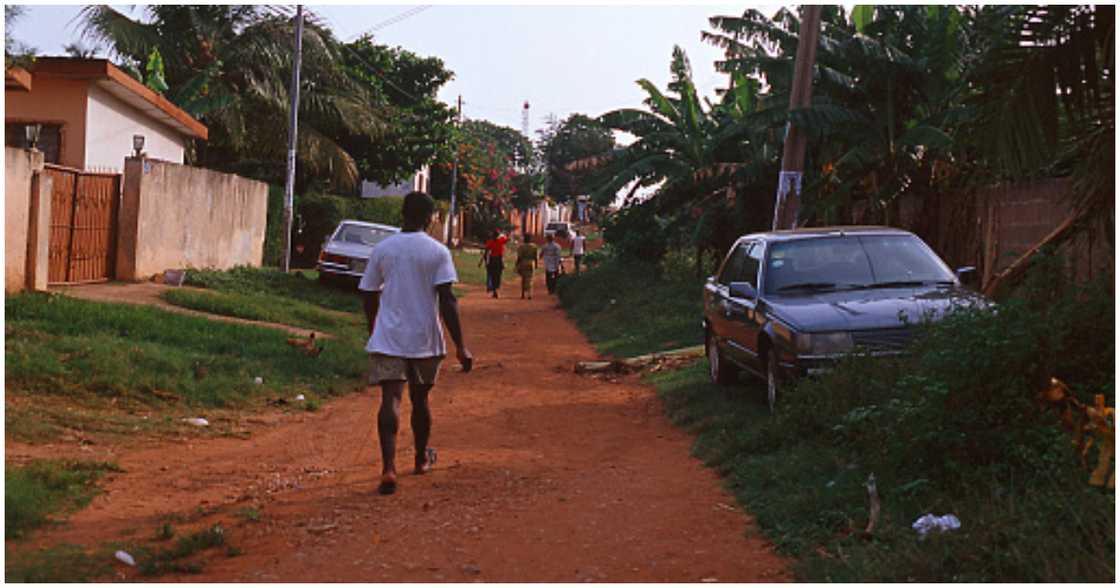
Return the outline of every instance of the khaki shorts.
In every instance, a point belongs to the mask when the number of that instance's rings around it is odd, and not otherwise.
[[[428,385],[435,385],[443,357],[441,356],[422,358],[404,358],[374,353],[369,355],[369,370],[368,383],[373,386],[385,381],[407,381],[413,384]]]

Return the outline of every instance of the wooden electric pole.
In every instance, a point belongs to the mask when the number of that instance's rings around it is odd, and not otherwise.
[[[805,132],[788,122],[779,179],[772,228],[774,230],[796,228],[799,214],[801,187],[807,139]],[[803,5],[797,53],[795,59],[793,84],[791,91],[789,110],[805,108],[811,104],[812,74],[819,37],[821,17],[821,5]]]
[[[300,89],[300,73],[302,49],[303,17],[302,5],[297,5],[297,10],[295,18],[295,41],[290,96],[290,118],[284,208],[284,243],[282,269],[286,274],[290,269],[294,190],[297,142],[297,130]]]
[[[449,248],[453,245],[454,231],[454,225],[456,210],[456,189],[459,157],[460,139],[457,135],[456,139],[450,190],[450,201],[448,223],[447,245]],[[462,106],[461,94],[457,99],[457,113],[456,128],[458,129],[461,124],[461,114]]]

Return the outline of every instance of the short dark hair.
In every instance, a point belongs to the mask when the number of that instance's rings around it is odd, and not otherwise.
[[[523,239],[526,243],[531,241],[531,237],[529,233],[524,231],[523,235]]]
[[[432,214],[435,208],[434,200],[428,194],[421,192],[416,191],[408,193],[404,198],[402,208],[402,216],[405,223],[411,225],[415,225],[424,224],[429,221]]]

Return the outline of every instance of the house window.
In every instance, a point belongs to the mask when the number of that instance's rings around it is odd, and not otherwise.
[[[37,148],[44,153],[45,163],[60,164],[61,124],[42,124]],[[6,123],[5,132],[5,145],[20,148],[27,148],[26,133],[26,127],[35,123]]]

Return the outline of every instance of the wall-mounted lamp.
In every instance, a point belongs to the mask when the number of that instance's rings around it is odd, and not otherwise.
[[[143,150],[145,143],[145,137],[142,135],[136,134],[138,135],[133,135],[132,142],[135,157],[139,158]]]
[[[37,143],[39,142],[42,125],[37,123],[35,124],[31,124],[25,125],[25,137],[27,145],[29,149],[36,149]]]

